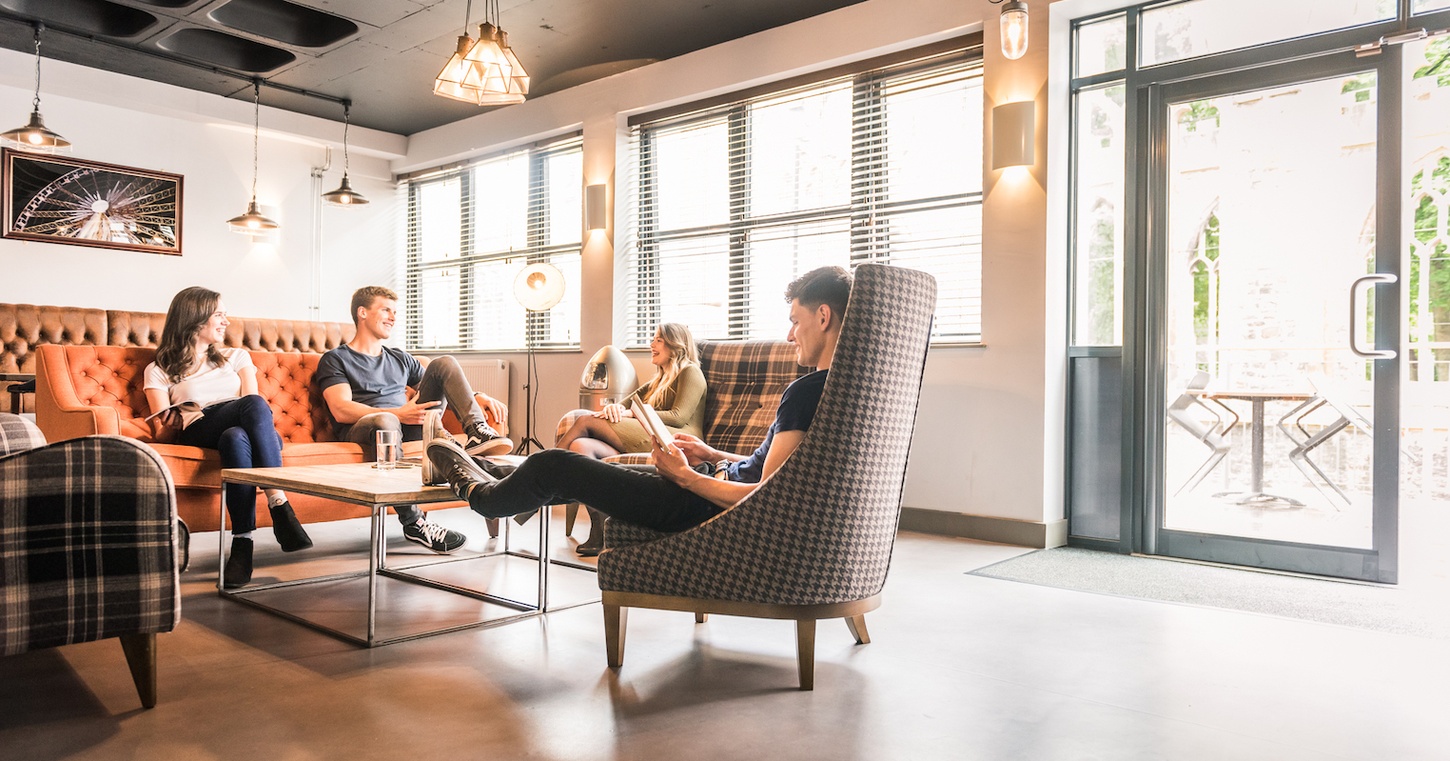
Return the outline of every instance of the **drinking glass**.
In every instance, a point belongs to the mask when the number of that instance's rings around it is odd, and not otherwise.
[[[378,430],[376,434],[376,467],[381,470],[391,470],[395,468],[400,456],[400,432],[391,430]]]

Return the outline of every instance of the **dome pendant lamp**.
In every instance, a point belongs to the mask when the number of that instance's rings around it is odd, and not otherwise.
[[[279,229],[278,223],[261,214],[256,201],[256,191],[258,167],[259,116],[260,79],[253,79],[254,99],[254,124],[253,177],[251,198],[246,212],[227,221],[231,231],[241,234],[253,235]]]
[[[322,199],[328,204],[345,207],[361,205],[370,203],[365,197],[351,188],[349,177],[349,159],[348,132],[350,121],[350,100],[344,100],[344,132],[343,139],[344,161],[344,174],[339,187],[335,190],[322,194]]]
[[[0,139],[9,145],[25,151],[51,153],[68,150],[72,144],[45,126],[40,111],[40,92],[41,36],[45,25],[38,23],[34,27],[35,67],[35,92],[33,102],[33,109],[27,125],[0,134]]]

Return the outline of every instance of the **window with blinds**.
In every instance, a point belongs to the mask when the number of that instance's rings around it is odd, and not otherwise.
[[[982,155],[983,98],[978,47],[825,80],[679,115],[643,119],[632,127],[626,223],[621,284],[627,346],[645,346],[660,321],[689,324],[697,338],[724,339],[781,338],[787,326],[784,290],[793,278],[818,266],[878,262],[926,270],[938,279],[939,300],[933,333],[934,342],[980,342]]]
[[[408,202],[406,278],[408,347],[421,350],[504,350],[579,347],[582,219],[582,139],[575,137],[494,156],[407,179],[404,186]],[[562,272],[566,288],[562,302],[546,312],[527,312],[514,297],[514,280],[522,268],[536,262],[549,262]]]

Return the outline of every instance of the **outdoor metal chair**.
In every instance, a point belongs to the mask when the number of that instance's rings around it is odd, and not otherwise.
[[[1232,447],[1228,434],[1239,421],[1239,416],[1225,404],[1203,395],[1211,379],[1207,372],[1198,371],[1188,383],[1184,391],[1167,409],[1167,417],[1211,449],[1210,455],[1174,493],[1174,497],[1195,487],[1225,458]]]

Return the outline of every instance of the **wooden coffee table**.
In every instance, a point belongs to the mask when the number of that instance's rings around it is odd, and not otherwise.
[[[384,522],[388,505],[454,502],[459,500],[446,486],[423,486],[420,467],[400,467],[388,471],[380,470],[370,463],[292,466],[273,468],[223,469],[221,475],[222,484],[235,483],[324,497],[371,508],[371,537],[367,570],[226,589],[221,586],[227,546],[227,531],[219,531],[218,592],[223,597],[267,611],[361,646],[374,647],[460,630],[497,625],[534,616],[550,610],[548,595],[550,562],[538,562],[537,598],[533,601],[521,601],[420,576],[412,571],[441,564],[472,561],[505,555],[537,561],[548,554],[550,521],[546,518],[539,521],[539,554],[517,552],[507,548],[494,552],[455,557],[402,567],[387,566]],[[405,581],[504,606],[518,612],[382,639],[376,634],[378,576]],[[255,599],[259,592],[365,577],[368,589],[365,637],[343,631]],[[221,525],[226,527],[225,491],[223,487],[220,511]]]

